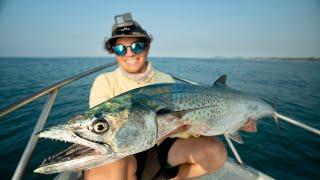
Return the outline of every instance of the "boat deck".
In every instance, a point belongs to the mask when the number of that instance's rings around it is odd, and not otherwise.
[[[263,180],[269,180],[273,179],[273,178],[249,166],[245,165],[240,165],[233,160],[232,158],[228,158],[227,162],[225,164],[221,169],[216,172],[201,177],[200,180],[258,180],[256,179]]]

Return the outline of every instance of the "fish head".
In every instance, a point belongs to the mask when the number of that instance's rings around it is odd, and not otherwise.
[[[42,164],[35,172],[49,174],[64,171],[84,170],[103,164],[113,162],[124,157],[143,151],[150,148],[155,144],[157,135],[157,125],[155,119],[155,113],[151,110],[147,110],[136,107],[126,108],[128,107],[123,107],[104,109],[107,105],[108,108],[111,104],[94,108],[89,110],[87,113],[73,117],[67,123],[54,126],[38,134],[39,137],[74,143],[74,145],[63,151],[44,161]]]
[[[111,148],[113,152],[120,154],[127,153],[133,154],[141,151],[153,146],[157,136],[156,132],[157,126],[155,119],[155,115],[154,111],[150,110],[141,109],[136,107],[126,108],[115,112],[97,113],[79,122],[86,125],[81,127],[76,123],[72,123],[71,126],[73,126],[74,133],[78,136],[89,141],[107,145]]]
[[[89,120],[94,118],[87,118],[83,113],[82,115],[78,115],[70,119],[67,123],[54,126],[47,129],[39,133],[38,132],[38,137],[43,138],[71,143],[73,144],[68,148],[44,160],[38,168],[33,171],[37,173],[48,174],[55,173],[63,171],[68,171],[88,169],[96,166],[102,163],[100,160],[103,158],[109,161],[113,161],[111,160],[117,157],[115,153],[108,144],[105,144],[88,139],[81,136],[81,132],[86,131],[83,129],[88,128]]]

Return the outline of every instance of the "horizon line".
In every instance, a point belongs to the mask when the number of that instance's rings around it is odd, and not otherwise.
[[[320,55],[319,57],[313,56],[223,56],[203,57],[191,57],[171,56],[149,56],[149,58],[172,58],[191,59],[233,59],[237,58],[244,59],[311,59],[320,60]],[[116,58],[113,56],[0,56],[0,58],[53,58],[51,59],[60,58]]]

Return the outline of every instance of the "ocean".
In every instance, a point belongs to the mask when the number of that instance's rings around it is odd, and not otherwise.
[[[320,61],[288,60],[277,61],[273,60],[225,59],[221,58],[209,59],[177,58],[149,58],[157,70],[169,72],[199,83],[210,85],[223,74],[228,74],[227,85],[235,89],[251,93],[263,98],[274,104],[278,112],[285,115],[299,120],[320,130]],[[258,122],[258,133],[241,133],[245,144],[235,144],[244,162],[248,165],[278,179],[320,179],[320,137],[281,121],[279,130],[270,117]],[[0,109],[12,103],[40,90],[49,85],[97,66],[113,61],[112,58],[103,57],[99,58],[0,58]],[[0,179],[10,179],[13,174],[39,116],[47,97],[43,97],[5,116],[0,119]],[[111,67],[72,83],[60,89],[45,127],[51,126],[66,121],[73,116],[88,109],[88,96],[91,84],[96,76],[100,73],[116,69]],[[44,175],[32,173],[34,169],[41,163],[43,159],[69,146],[61,142],[52,141],[40,139],[24,174],[24,179],[52,179],[55,175]],[[233,156],[229,150],[229,156]]]

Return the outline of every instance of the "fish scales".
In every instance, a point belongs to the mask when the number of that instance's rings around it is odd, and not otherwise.
[[[191,88],[188,86],[191,89],[186,89],[186,86],[180,85],[177,87],[173,86],[171,91],[173,103],[175,106],[173,111],[181,111],[195,109],[187,113],[181,118],[177,121],[172,121],[170,125],[166,123],[166,127],[170,126],[172,130],[180,126],[186,124],[193,124],[189,131],[175,135],[175,137],[182,137],[186,138],[192,135],[197,136],[200,134],[204,134],[205,132],[210,130],[209,127],[214,128],[218,121],[227,113],[228,105],[224,100],[212,92],[212,88],[207,88],[204,90],[200,89],[195,86]],[[161,122],[157,123],[161,125]]]

